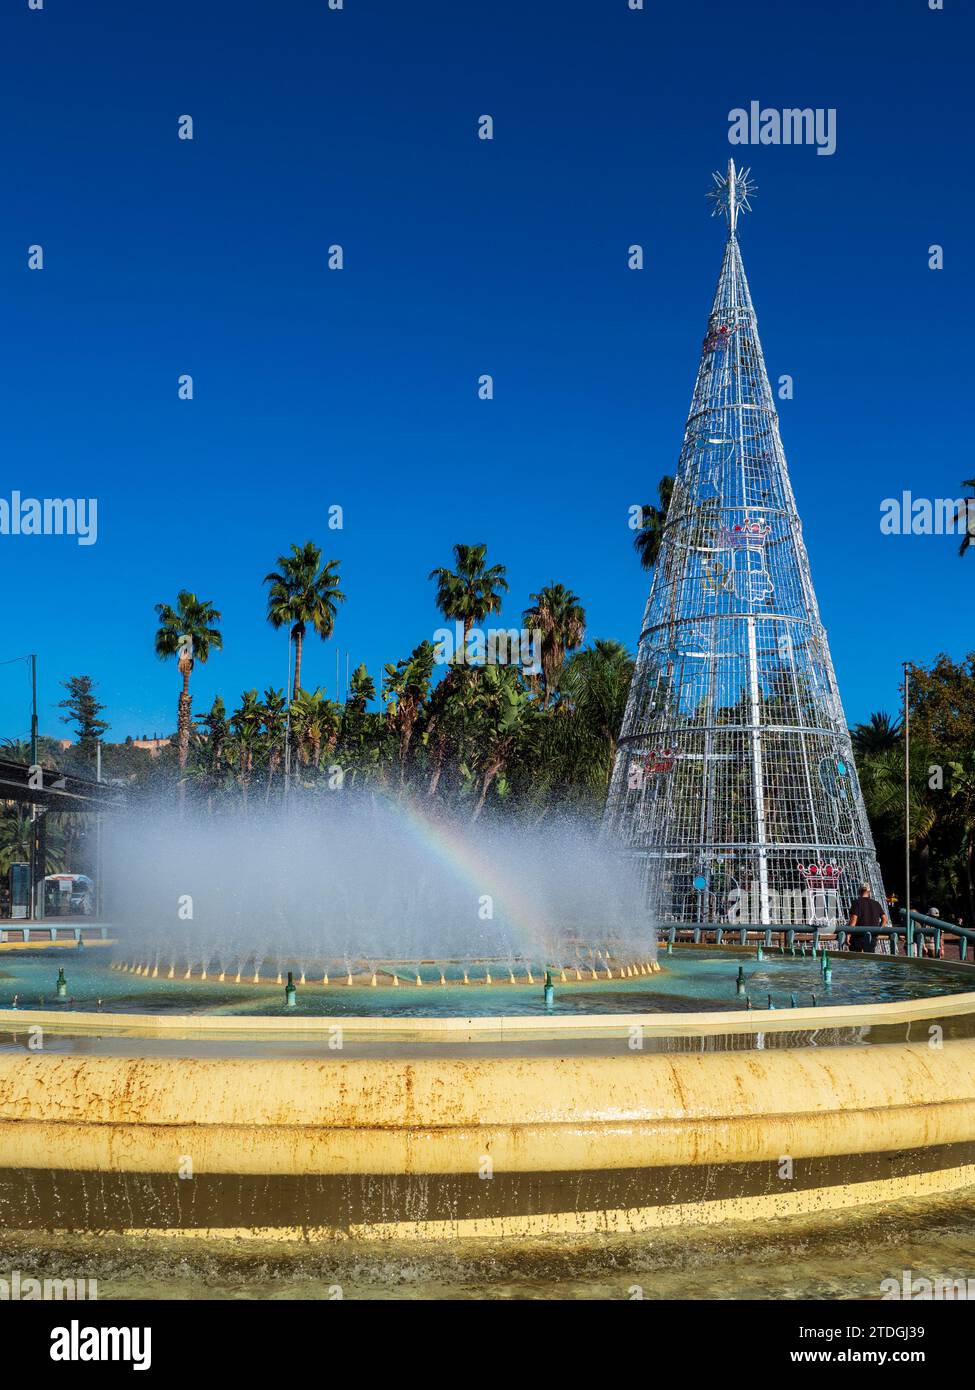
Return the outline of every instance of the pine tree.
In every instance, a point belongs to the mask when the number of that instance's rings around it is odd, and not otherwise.
[[[68,691],[68,698],[59,701],[59,707],[69,711],[60,721],[74,726],[77,738],[77,748],[85,761],[94,761],[98,743],[111,726],[100,717],[106,706],[99,702],[94,694],[95,684],[88,675],[72,677],[61,685]]]

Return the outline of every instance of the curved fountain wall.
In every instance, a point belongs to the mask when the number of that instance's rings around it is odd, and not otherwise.
[[[125,1035],[127,1056],[45,1051],[0,1054],[0,1218],[10,1230],[57,1223],[58,1228],[188,1235],[241,1234],[286,1238],[501,1236],[620,1230],[794,1215],[951,1190],[975,1183],[975,1037],[952,1035],[933,1047],[932,1020],[966,1031],[975,1021],[975,999],[953,996],[907,1003],[769,1013],[494,1019],[297,1020],[27,1013],[4,1024],[25,1045],[31,1028]],[[258,1044],[318,1039],[318,1056],[195,1056],[192,1038],[226,1040],[209,1048],[233,1053],[235,1038]],[[904,1041],[833,1045],[849,1029],[898,1030]],[[140,1039],[178,1038],[178,1055],[140,1055]],[[343,1051],[328,1048],[337,1027],[344,1036]]]

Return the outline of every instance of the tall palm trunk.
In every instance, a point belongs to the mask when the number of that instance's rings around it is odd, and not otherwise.
[[[446,746],[446,735],[441,731],[437,737],[434,747],[433,769],[428,788],[428,796],[432,797],[436,795],[443,769]]]
[[[548,711],[559,675],[565,660],[565,653],[560,642],[553,641],[546,658],[544,655],[542,660],[543,672],[544,696],[543,708]]]
[[[406,709],[402,700],[400,706],[401,728],[400,751],[400,785],[405,785],[407,762],[414,729],[418,713],[418,707],[414,701],[406,702]]]
[[[191,698],[189,692],[190,668],[187,663],[182,671],[183,685],[178,704],[178,759],[180,771],[184,771],[187,764],[189,739]]]
[[[472,822],[479,818],[484,806],[488,792],[496,777],[503,765],[502,761],[492,760],[487,766],[483,775],[481,788],[478,799],[471,817]]]
[[[303,629],[297,625],[293,633],[295,645],[295,655],[292,699],[296,698],[300,687],[303,635]]]

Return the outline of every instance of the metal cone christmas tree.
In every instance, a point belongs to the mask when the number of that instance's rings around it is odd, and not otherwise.
[[[643,861],[650,909],[658,922],[836,925],[845,918],[862,882],[883,903],[883,888],[826,637],[822,626],[737,237],[738,214],[749,209],[749,175],[729,162],[727,177],[716,175],[715,210],[727,218],[728,240],[702,352],[675,483],[641,632],[636,666],[605,813],[604,833]]]

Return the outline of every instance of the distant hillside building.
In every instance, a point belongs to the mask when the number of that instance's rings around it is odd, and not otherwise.
[[[145,750],[153,757],[158,756],[159,752],[170,745],[171,741],[170,737],[158,738],[154,736],[152,738],[132,739],[131,746]]]

